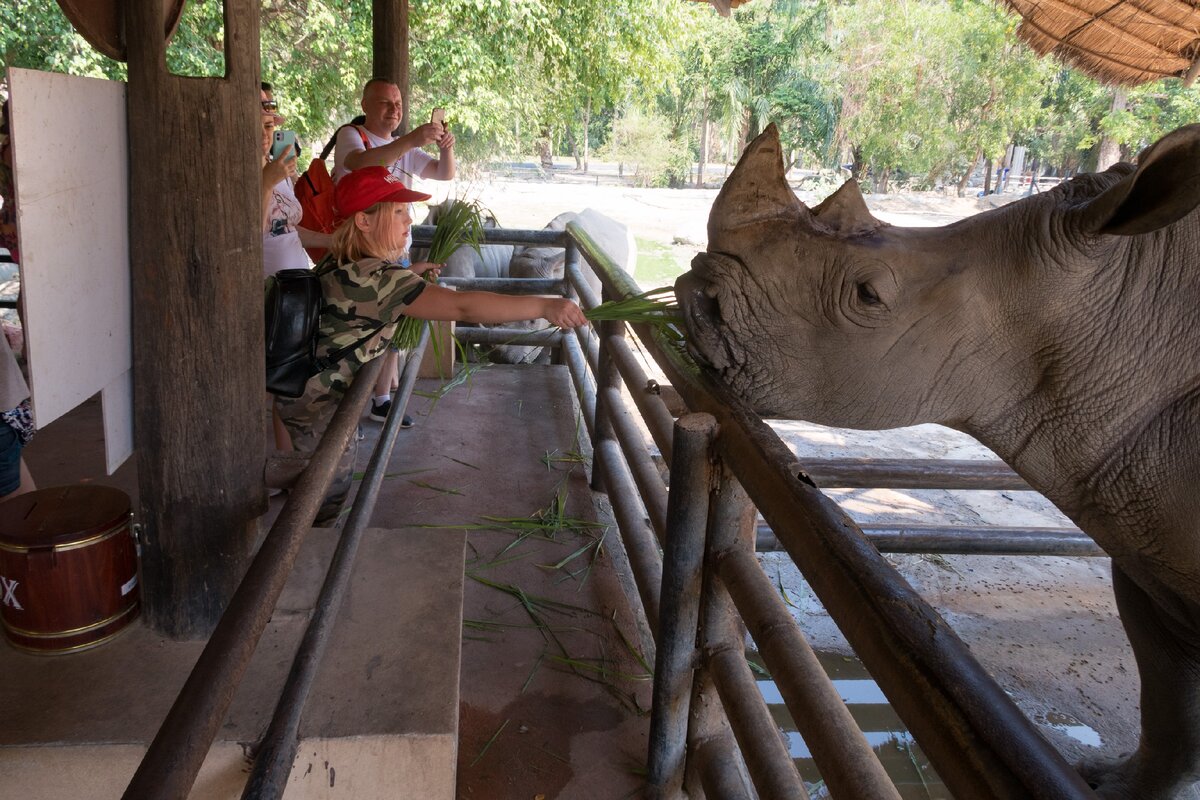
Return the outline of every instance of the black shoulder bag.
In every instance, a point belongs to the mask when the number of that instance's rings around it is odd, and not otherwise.
[[[330,266],[328,257],[316,269],[290,269],[279,271],[268,279],[265,298],[266,389],[273,394],[289,398],[301,397],[309,377],[335,366],[345,357],[365,343],[383,327],[384,322],[376,320],[365,335],[357,341],[318,359],[316,352],[320,317],[324,304],[319,274]]]

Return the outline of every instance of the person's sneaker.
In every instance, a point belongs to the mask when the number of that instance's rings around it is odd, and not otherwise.
[[[401,424],[401,428],[411,428],[415,424],[413,418],[406,414],[402,417]]]
[[[369,416],[371,420],[382,422],[386,421],[387,416],[391,408],[391,400],[385,400],[381,403],[376,403],[373,399]]]

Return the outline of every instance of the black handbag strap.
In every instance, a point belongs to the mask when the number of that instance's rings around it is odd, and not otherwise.
[[[314,358],[314,364],[320,372],[335,367],[348,355],[364,344],[379,332],[385,324],[381,321],[376,320],[374,324],[363,337],[352,343],[336,350],[323,357]]]

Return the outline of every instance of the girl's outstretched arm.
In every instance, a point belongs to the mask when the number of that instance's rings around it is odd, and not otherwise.
[[[512,322],[544,318],[559,328],[576,328],[588,322],[581,308],[573,301],[559,297],[520,296],[478,291],[455,291],[431,284],[404,310],[405,314],[419,319],[487,323]]]

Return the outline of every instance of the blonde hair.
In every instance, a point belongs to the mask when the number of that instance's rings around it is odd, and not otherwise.
[[[361,212],[376,218],[371,233],[364,232],[356,224],[353,216],[346,218],[334,232],[332,238],[331,251],[338,262],[355,261],[370,257],[380,258],[390,261],[397,261],[405,255],[405,242],[393,244],[394,232],[397,227],[395,209],[397,203],[389,202],[379,202]]]

